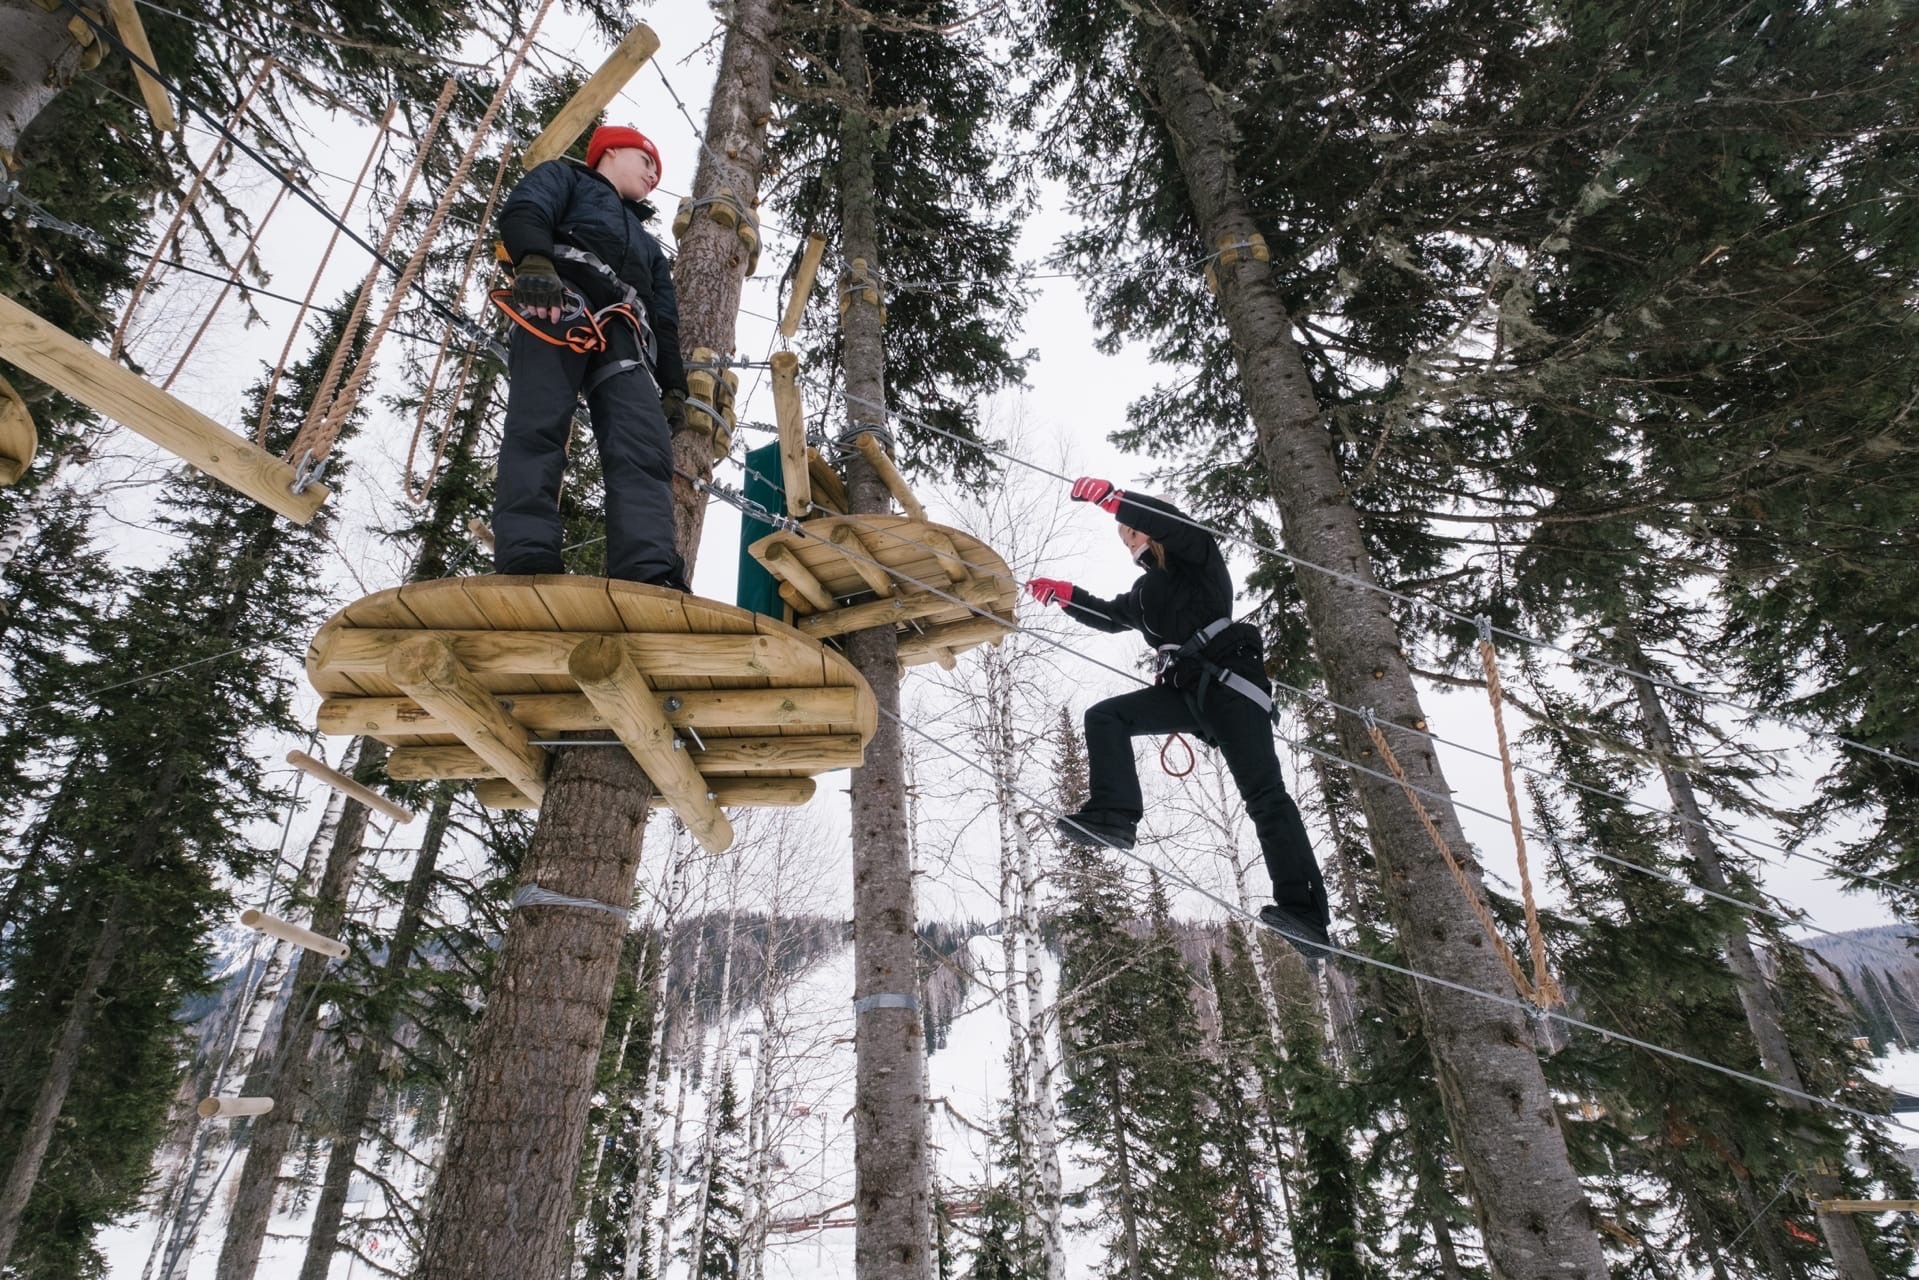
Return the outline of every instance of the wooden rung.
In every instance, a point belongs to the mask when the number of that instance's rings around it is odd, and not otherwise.
[[[343,958],[350,953],[350,948],[340,941],[254,908],[250,908],[242,912],[239,920],[244,927],[251,928],[299,947],[335,958]]]
[[[797,383],[798,356],[782,350],[771,357],[771,380],[779,438],[782,475],[787,515],[802,517],[812,512],[812,487],[807,458],[803,407]]]
[[[973,570],[958,553],[950,537],[940,529],[929,528],[919,532],[919,540],[932,550],[942,569],[954,583],[967,583],[975,577]]]
[[[957,665],[957,657],[952,649],[939,646],[933,646],[928,651],[930,656],[943,670],[954,670]]]
[[[646,23],[634,27],[597,70],[562,108],[524,153],[523,164],[529,170],[538,164],[564,155],[584,130],[618,94],[660,47],[659,37]]]
[[[801,560],[795,548],[788,542],[776,541],[767,545],[763,553],[763,562],[771,573],[794,588],[813,609],[823,613],[834,610],[836,602],[817,577]]]
[[[30,411],[18,393],[4,377],[0,377],[0,485],[13,485],[30,467],[38,447],[37,430]]]
[[[1842,1199],[1821,1200],[1815,1198],[1812,1203],[1817,1212],[1828,1213],[1919,1212],[1919,1200],[1911,1199],[1885,1200],[1864,1200]]]
[[[481,517],[475,516],[467,523],[467,530],[472,537],[489,551],[493,551],[495,547],[494,537],[490,524]]]
[[[657,696],[616,638],[596,635],[578,643],[569,662],[569,673],[690,831],[709,852],[723,852],[733,841],[732,827],[663,712]]]
[[[817,449],[809,447],[807,453],[809,474],[815,494],[814,499],[816,505],[824,505],[840,514],[848,513],[851,505],[841,477],[821,455]]]
[[[242,1096],[222,1097],[205,1098],[197,1105],[197,1113],[202,1118],[227,1118],[263,1115],[273,1110],[274,1100],[269,1097],[246,1097]]]
[[[545,752],[528,743],[526,730],[510,718],[456,655],[453,646],[438,635],[417,633],[391,651],[384,665],[384,675],[404,692],[444,721],[465,745],[532,799],[542,800],[549,760]]]
[[[173,107],[164,89],[145,68],[158,66],[134,0],[108,0],[107,7],[119,39],[125,45],[139,90],[156,129],[165,132],[176,132],[179,126]]]
[[[1015,628],[998,620],[975,618],[933,628],[922,634],[900,636],[898,643],[898,660],[903,665],[913,665],[935,660],[934,649],[968,647],[989,641],[996,642]]]
[[[916,521],[924,522],[928,519],[925,510],[902,475],[874,436],[868,431],[856,437],[854,443],[905,513]]]
[[[869,588],[881,598],[891,598],[896,590],[891,574],[880,561],[878,554],[865,539],[858,528],[852,525],[842,524],[832,529],[829,540],[844,551],[849,562]]]
[[[806,634],[823,639],[890,623],[901,624],[911,620],[956,608],[952,596],[976,607],[991,608],[996,592],[992,583],[978,581],[955,585],[952,590],[939,594],[929,591],[918,591],[838,609],[800,619],[797,624]]]
[[[805,804],[815,795],[816,785],[813,779],[801,777],[748,776],[708,778],[707,785],[716,797],[715,801],[721,808],[738,807],[789,807]],[[474,798],[488,808],[513,809],[531,809],[537,807],[514,787],[500,779],[483,779],[474,783]],[[666,807],[667,803],[663,796],[655,794],[649,807]]]
[[[803,311],[813,289],[825,247],[825,238],[812,234],[807,238],[796,274],[792,291],[778,327],[782,336],[789,340],[795,336]]]
[[[581,634],[550,631],[432,631],[362,627],[340,627],[325,629],[309,647],[308,668],[343,675],[384,675],[389,654],[425,633],[447,641],[461,665],[478,675],[566,676],[567,661]],[[652,681],[735,676],[757,676],[802,685],[816,684],[820,677],[819,656],[792,644],[757,635],[636,633],[620,637],[633,662]]]
[[[207,474],[300,525],[308,522],[324,503],[330,491],[316,482],[299,495],[292,493],[294,468],[239,436],[6,297],[0,295],[0,355],[65,394],[171,452]]]
[[[357,801],[364,806],[375,810],[401,823],[411,823],[415,818],[414,812],[398,804],[302,751],[289,751],[285,758],[288,763]]]
[[[690,726],[699,731],[806,724],[854,723],[858,715],[858,691],[850,687],[815,687],[807,688],[677,691],[660,695],[667,720],[677,728]],[[316,720],[320,732],[330,735],[427,735],[453,732],[446,724],[409,697],[331,697],[322,701]],[[607,724],[584,694],[518,694],[502,700],[505,710],[524,727],[538,734],[605,729]]]
[[[731,775],[789,770],[814,772],[832,769],[856,767],[864,761],[864,747],[858,734],[824,734],[820,735],[722,738],[707,738],[704,749],[692,753],[692,761],[704,774]]]

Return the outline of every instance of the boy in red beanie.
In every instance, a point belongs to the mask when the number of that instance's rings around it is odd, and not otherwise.
[[[606,576],[687,590],[682,559],[676,550],[671,502],[671,431],[683,421],[687,383],[677,335],[677,304],[667,256],[645,224],[656,212],[646,201],[661,177],[660,153],[646,136],[626,126],[603,126],[589,138],[586,165],[560,158],[534,167],[510,193],[499,215],[500,236],[515,272],[511,298],[510,388],[498,462],[493,526],[496,570],[503,574],[561,573],[562,530],[558,500],[571,417],[585,394],[605,476]]]

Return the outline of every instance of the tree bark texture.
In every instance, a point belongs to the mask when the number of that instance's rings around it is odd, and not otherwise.
[[[82,49],[68,29],[71,14],[62,7],[50,12],[30,0],[3,0],[0,4],[0,157],[11,170],[21,136],[38,115],[72,80],[80,68]]]
[[[925,1051],[916,960],[916,917],[899,707],[900,672],[895,629],[891,624],[849,634],[844,650],[874,691],[879,725],[851,782],[855,962],[855,1268],[859,1280],[932,1280],[935,1259],[924,1078]],[[875,272],[881,271],[874,176],[874,128],[863,99],[868,74],[861,27],[850,17],[841,26],[839,71],[849,100],[842,113],[840,174],[844,260],[863,258]],[[847,440],[884,421],[886,390],[881,307],[857,297],[841,319],[841,348],[849,419]],[[890,512],[891,496],[865,458],[849,450],[844,470],[853,514]]]
[[[1742,897],[1731,883],[1688,772],[1683,767],[1672,725],[1656,685],[1643,677],[1630,678],[1650,748],[1658,758],[1663,779],[1700,884],[1721,895]],[[1805,1092],[1805,1084],[1794,1059],[1777,998],[1764,977],[1743,915],[1734,919],[1726,937],[1726,959],[1765,1071],[1786,1087]],[[1854,1216],[1847,1214],[1818,1212],[1817,1216],[1841,1280],[1874,1280],[1876,1274]],[[1629,624],[1617,627],[1623,664],[1631,671],[1647,671],[1648,658]],[[1846,1198],[1841,1180],[1829,1172],[1806,1170],[1807,1184],[1817,1202]],[[1792,1095],[1780,1095],[1779,1102],[1790,1110],[1805,1111],[1811,1105]],[[1770,1232],[1770,1224],[1760,1224],[1759,1231]]]
[[[475,1037],[416,1274],[420,1280],[558,1280],[565,1274],[579,1160],[626,921],[612,912],[565,906],[527,906],[514,911],[495,966],[492,988]],[[623,748],[584,747],[558,751],[535,833],[522,868],[521,882],[624,909],[631,900],[651,784]]]
[[[693,185],[693,196],[703,199],[729,189],[757,216],[772,102],[772,67],[778,0],[737,0],[721,9],[730,15],[706,122],[706,133]],[[736,232],[707,217],[694,217],[680,244],[673,275],[679,302],[681,347],[687,355],[700,346],[724,355],[737,354],[737,318],[747,266],[746,252]],[[674,480],[676,535],[690,581],[697,557],[707,498],[683,479]],[[673,443],[675,467],[683,474],[711,480],[713,465],[713,440],[699,431],[676,432]]]
[[[1346,575],[1342,580],[1308,568],[1298,575],[1311,635],[1333,699],[1348,706],[1374,708],[1385,728],[1423,722],[1423,715],[1386,599],[1377,593],[1357,511],[1348,499],[1271,266],[1246,256],[1219,269],[1219,303],[1233,342],[1240,380],[1289,548],[1307,561]],[[1467,1173],[1493,1273],[1500,1280],[1552,1277],[1604,1280],[1608,1269],[1525,1020],[1516,1008],[1432,984],[1420,983],[1419,1002],[1457,1149]],[[1390,779],[1355,771],[1353,779],[1370,831],[1396,932],[1412,967],[1469,988],[1511,996],[1513,984],[1399,787]],[[1146,34],[1148,93],[1173,138],[1200,237],[1209,250],[1258,232],[1231,156],[1231,128],[1180,31],[1160,24]],[[1458,858],[1470,857],[1439,762],[1424,741],[1400,734],[1394,748],[1430,814]],[[1339,727],[1347,759],[1366,760],[1369,743],[1359,719],[1341,712]]]
[[[384,1055],[400,1031],[400,1017],[388,1008],[396,997],[424,924],[440,854],[450,822],[452,797],[443,788],[429,811],[419,852],[409,876],[387,955],[368,1000],[369,1014],[386,1022],[386,1035],[369,1034],[356,1053],[334,1126],[327,1160],[299,1280],[326,1280],[338,1248],[339,1234],[360,1146],[379,1095]]]
[[[253,1073],[264,1094],[275,1099],[275,1110],[252,1120],[248,1131],[247,1154],[239,1176],[216,1272],[217,1280],[250,1280],[256,1269],[278,1191],[281,1165],[305,1111],[305,1094],[311,1081],[313,1044],[320,1008],[317,992],[332,961],[322,953],[301,950],[273,1056]],[[345,801],[313,902],[310,927],[322,935],[336,936],[347,916],[349,894],[365,845],[368,809],[350,798]],[[388,749],[374,739],[361,740],[354,777],[365,786],[378,780]]]

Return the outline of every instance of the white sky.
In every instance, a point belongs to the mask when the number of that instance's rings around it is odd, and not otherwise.
[[[1151,473],[1152,461],[1117,451],[1105,437],[1124,423],[1125,407],[1168,373],[1141,342],[1112,357],[1093,350],[1093,330],[1073,280],[1039,280],[1016,348],[1037,347],[1040,356],[1021,395],[996,404],[995,414],[1029,422],[1027,456],[1058,472],[1104,474],[1125,488]],[[657,201],[668,220],[697,163],[697,134],[666,88],[669,81],[697,122],[703,120],[717,47],[707,6],[676,3],[654,7],[648,17],[662,38],[662,51],[618,99],[610,117],[648,132],[663,153],[665,180]],[[404,553],[367,535],[373,521],[393,521],[412,425],[382,406],[353,446],[355,473],[340,501],[345,519],[338,556],[321,588],[339,603],[400,581]],[[267,326],[241,329],[231,299],[175,389],[223,422],[235,422],[245,383],[276,358],[292,318],[292,306],[261,299]],[[1454,749],[1441,749],[1457,799],[1495,816],[1461,815],[1491,874],[1516,883],[1498,766]],[[120,434],[110,458],[89,468],[84,483],[106,485],[109,514],[126,529],[115,545],[128,558],[152,558],[165,550],[146,532],[138,481],[151,476],[158,457],[138,440]],[[1079,534],[1052,560],[1023,569],[1073,580],[1106,595],[1125,586],[1132,573],[1103,516],[1075,506],[1061,523]],[[1831,931],[1893,922],[1876,898],[1846,894],[1802,860],[1769,873],[1768,886]],[[261,252],[279,293],[304,294],[327,234],[325,222],[288,198],[263,238]],[[774,318],[784,300],[774,276],[789,260],[793,238],[769,224],[761,275],[748,283],[740,323],[740,354],[759,359],[776,345]],[[308,145],[317,166],[314,187],[338,208],[367,150],[372,130],[345,117],[314,121]],[[148,359],[177,348],[211,300],[212,288],[181,283],[145,304],[134,330],[136,351]],[[731,508],[716,502],[710,509],[694,587],[702,595],[727,601],[733,596],[739,520]],[[1487,750],[1494,745],[1484,696],[1453,690],[1425,690],[1423,695],[1434,731]],[[977,874],[942,883],[928,877],[923,915],[985,915],[993,909]],[[1025,229],[1020,252],[1033,271],[1071,222],[1053,188]],[[1061,657],[1062,693],[1077,710],[1126,684],[1110,671]],[[607,47],[569,14],[554,12],[540,43],[597,67]],[[316,300],[338,298],[368,267],[363,251],[345,242],[335,251]],[[1790,730],[1764,729],[1764,742],[1797,761],[1797,781],[1771,800],[1795,803],[1818,774]],[[1076,631],[1061,637],[1123,670],[1131,670],[1138,643]],[[764,379],[749,371],[742,377],[741,421],[771,422],[774,413]],[[828,829],[844,825],[843,775],[827,775],[811,811]],[[252,174],[256,214],[271,200],[271,181]],[[1524,719],[1509,710],[1508,733],[1518,736]],[[963,843],[993,838],[987,821]],[[1158,773],[1150,749],[1142,759],[1144,777]],[[431,345],[413,344],[415,358],[431,359]],[[390,339],[384,358],[391,364],[402,345]],[[559,69],[552,55],[536,54],[535,64]],[[248,182],[244,160],[230,178]],[[719,474],[737,485],[737,466]],[[172,359],[150,364],[165,373]]]

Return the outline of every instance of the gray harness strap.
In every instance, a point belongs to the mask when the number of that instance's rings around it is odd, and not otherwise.
[[[1166,670],[1189,657],[1201,664],[1204,675],[1194,695],[1195,705],[1203,705],[1208,683],[1216,683],[1251,700],[1270,716],[1276,715],[1274,699],[1268,693],[1240,674],[1226,669],[1202,655],[1202,650],[1236,621],[1229,615],[1206,624],[1179,646],[1161,646],[1155,666],[1156,673]]]

